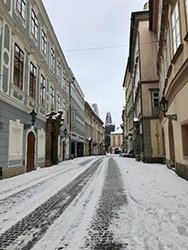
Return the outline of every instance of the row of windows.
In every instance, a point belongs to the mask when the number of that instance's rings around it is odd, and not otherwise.
[[[50,52],[49,50],[50,56],[50,68],[54,74],[56,69],[56,76],[60,81],[61,77],[61,68],[60,61],[57,59],[56,58],[54,49],[51,46]],[[31,9],[31,33],[35,40],[38,41],[39,35],[39,23],[37,15],[33,9]],[[26,9],[27,1],[25,0],[17,0],[16,3],[16,8],[22,19],[25,21],[26,17]],[[43,28],[41,30],[41,51],[46,58],[47,55],[47,37],[45,32]]]
[[[15,44],[14,64],[14,83],[19,89],[23,90],[23,86],[24,68],[24,54],[23,52],[17,44]],[[29,83],[29,96],[34,99],[36,99],[37,78],[37,69],[35,65],[31,62],[30,63]],[[51,85],[50,88],[49,99],[50,103],[50,110],[55,110],[53,109],[60,110],[61,108],[61,101],[60,96],[57,92],[56,97],[56,108],[55,105],[55,91],[54,89]],[[47,86],[46,85],[46,79],[41,73],[40,78],[40,104],[45,107],[47,91],[46,90]]]

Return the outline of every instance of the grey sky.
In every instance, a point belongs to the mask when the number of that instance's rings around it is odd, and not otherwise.
[[[122,86],[127,59],[129,46],[129,32],[131,11],[142,11],[146,0],[43,0],[44,4],[59,41],[68,63],[85,95],[85,100],[92,104],[97,102],[101,119],[105,122],[106,112],[110,111],[112,115],[112,121],[118,127],[121,123],[121,114],[124,103],[124,94]]]

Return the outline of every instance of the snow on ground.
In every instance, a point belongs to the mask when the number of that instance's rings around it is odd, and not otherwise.
[[[83,166],[79,165],[79,163],[88,160],[88,158],[83,157],[61,163],[52,167],[40,169],[27,173],[7,179],[1,180],[0,182],[0,232],[1,234],[18,221],[27,215],[64,187],[74,179],[86,169],[91,163],[93,159],[92,156],[90,162]],[[6,199],[2,202],[1,201],[2,199]]]
[[[63,247],[70,250],[77,249],[82,246],[91,220],[95,213],[102,190],[109,157],[114,157],[119,166],[123,181],[128,203],[118,211],[119,219],[114,219],[111,229],[113,230],[117,242],[128,243],[127,250],[188,250],[188,182],[178,176],[164,165],[160,164],[145,164],[141,162],[136,162],[135,159],[131,159],[108,155],[94,175],[81,192],[58,219],[54,223],[48,230],[44,236],[34,247],[35,250],[40,249],[51,250]],[[9,227],[28,214],[50,197],[52,196],[83,172],[94,161],[95,157],[83,157],[68,161],[49,168],[39,169],[35,171],[0,181],[0,233],[4,232]],[[82,162],[91,159],[86,165],[78,165]],[[2,203],[1,200],[7,197],[6,201]],[[12,195],[12,199],[7,198]],[[16,196],[19,191],[20,195]]]
[[[119,212],[119,221],[116,220],[112,226],[115,232],[117,239],[124,239],[125,242],[129,242],[129,249],[134,250],[140,250],[144,249],[153,250],[165,250],[169,249],[174,250],[188,250],[188,182],[185,180],[177,176],[173,171],[168,169],[165,165],[159,164],[145,164],[141,162],[137,162],[133,159],[127,159],[119,157],[114,157],[120,167],[125,186],[125,191],[128,197],[128,206],[123,208]]]
[[[97,170],[97,171],[92,179],[86,186],[79,195],[69,206],[65,211],[56,221],[50,228],[41,240],[34,246],[33,250],[41,250],[64,249],[71,249],[69,250],[77,249],[81,249],[84,245],[84,239],[87,235],[87,228],[88,228],[93,216],[95,215],[95,211],[101,194],[104,181],[107,159],[102,164],[101,168]]]

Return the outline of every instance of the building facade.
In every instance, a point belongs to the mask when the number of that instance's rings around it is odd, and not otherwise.
[[[104,132],[103,121],[99,118],[98,113],[95,112],[98,111],[98,108],[96,108],[96,103],[93,109],[89,103],[85,101],[85,154],[86,156],[93,155],[100,155],[104,154]]]
[[[84,152],[85,134],[85,112],[84,108],[85,108],[84,94],[72,72],[72,82],[70,82],[69,87],[69,107],[68,118],[67,122],[69,130],[69,142],[70,146],[69,153],[69,159],[72,158],[77,157],[84,156]]]
[[[0,178],[4,178],[25,172],[33,170],[38,166],[49,166],[65,159],[69,159],[72,138],[76,133],[76,138],[80,135],[79,142],[84,143],[84,97],[78,84],[70,84],[73,78],[72,73],[67,63],[43,4],[41,0],[5,0],[0,2]],[[75,122],[78,126],[74,131],[70,125],[69,113],[74,113]],[[36,121],[33,122],[34,116],[36,116]],[[64,134],[68,130],[68,136]],[[31,118],[30,114],[35,114]],[[72,90],[70,94],[70,86]]]
[[[163,154],[165,162],[169,168],[174,168],[177,174],[188,180],[188,148],[187,144],[188,136],[188,109],[187,111],[188,101],[187,97],[188,95],[188,45],[188,0],[173,0],[169,1],[163,0],[158,1],[152,0],[150,3],[150,23],[158,37],[157,63],[157,67],[160,80],[160,85],[161,113],[161,117],[163,145]]]
[[[126,133],[125,137],[127,153],[134,149],[136,160],[141,160],[145,162],[161,162],[162,160],[161,124],[159,118],[159,79],[156,66],[157,54],[157,36],[153,31],[149,29],[149,11],[145,10],[140,12],[134,12],[131,14],[130,35],[129,55],[125,75],[123,86],[125,87],[126,102],[125,107],[126,116],[125,129]]]
[[[123,133],[121,132],[111,132],[111,146],[110,144],[111,149],[111,153],[114,154],[118,154],[122,152],[123,144]]]

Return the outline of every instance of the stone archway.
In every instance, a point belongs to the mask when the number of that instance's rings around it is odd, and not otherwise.
[[[33,132],[29,132],[27,138],[27,162],[26,171],[28,172],[34,170],[34,165],[35,149],[35,136]]]

